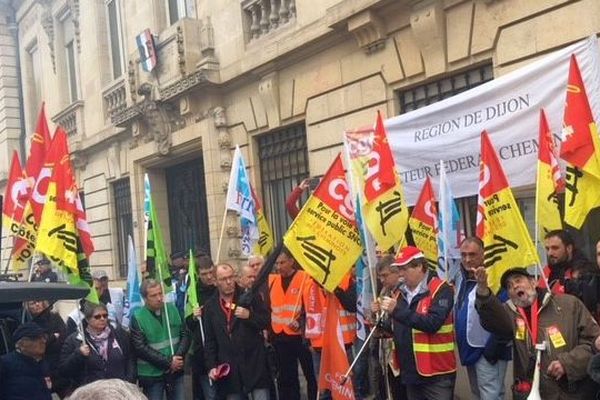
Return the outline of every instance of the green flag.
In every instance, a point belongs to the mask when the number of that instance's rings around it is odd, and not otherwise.
[[[147,193],[149,204],[149,217],[147,227],[146,260],[147,270],[149,273],[149,277],[163,283],[163,289],[164,293],[172,291],[171,278],[163,240],[155,208],[150,194]]]
[[[187,296],[185,310],[185,316],[186,318],[193,314],[193,309],[200,306],[199,305],[197,290],[197,286],[196,265],[195,258],[191,249],[190,250],[189,259],[188,274],[189,280],[187,291]]]
[[[91,275],[89,263],[86,255],[82,247],[80,239],[77,237],[77,267],[78,273],[73,273],[69,268],[63,267],[62,270],[66,274],[68,282],[73,285],[78,286],[86,287],[90,289],[90,293],[86,296],[86,300],[95,304],[100,304],[98,294],[93,284],[93,280]]]

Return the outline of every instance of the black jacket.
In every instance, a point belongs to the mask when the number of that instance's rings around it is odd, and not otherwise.
[[[228,363],[231,368],[229,375],[216,382],[219,394],[224,395],[240,393],[247,393],[253,389],[270,387],[270,378],[268,373],[265,346],[263,332],[270,324],[270,313],[260,296],[254,296],[249,306],[244,307],[250,309],[250,317],[244,320],[232,317],[230,332],[228,328],[226,316],[221,306],[219,296],[215,294],[206,304],[204,310],[204,319],[206,330],[205,358],[207,370],[209,370],[223,363]],[[241,289],[236,288],[233,304],[240,304]]]
[[[170,367],[172,357],[164,355],[148,345],[147,340],[138,323],[134,315],[130,322],[130,333],[131,341],[136,357],[144,360],[157,367],[162,369],[166,372]],[[191,343],[189,332],[184,321],[181,323],[181,332],[172,332],[173,335],[178,334],[180,339],[179,343],[175,351],[175,356],[180,356],[185,357],[189,349]],[[179,371],[176,375],[183,374],[183,371]]]
[[[5,400],[51,400],[51,394],[49,389],[47,388],[44,376],[44,362],[39,362],[16,351],[13,351],[0,358],[0,399]]]
[[[119,379],[131,382],[135,382],[135,359],[130,344],[128,334],[120,328],[116,329],[111,328],[111,333],[108,340],[108,358],[105,362],[93,347],[93,343],[87,331],[85,333],[86,341],[91,349],[89,356],[85,357],[80,353],[79,348],[82,344],[80,337],[78,332],[71,334],[66,340],[62,348],[59,367],[60,374],[72,378],[74,388],[101,379]],[[116,340],[121,351],[113,345]]]

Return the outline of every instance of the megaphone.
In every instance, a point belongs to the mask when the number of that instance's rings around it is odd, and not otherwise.
[[[541,357],[542,351],[544,351],[546,347],[546,342],[544,341],[541,343],[535,345],[536,351],[537,352],[536,356],[536,360],[532,385],[531,390],[526,400],[542,400],[539,389],[540,381]]]

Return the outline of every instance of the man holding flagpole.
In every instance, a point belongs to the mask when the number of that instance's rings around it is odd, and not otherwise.
[[[137,356],[137,368],[139,383],[149,400],[162,400],[165,392],[168,400],[184,400],[183,374],[184,358],[189,348],[190,342],[187,329],[181,320],[180,314],[173,304],[165,302],[161,283],[153,279],[147,279],[142,284],[140,291],[146,305],[136,310],[131,321],[131,340]]]

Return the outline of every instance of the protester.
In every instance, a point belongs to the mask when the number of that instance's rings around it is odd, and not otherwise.
[[[307,278],[303,293],[303,304],[305,311],[306,318],[305,331],[305,337],[310,341],[312,352],[312,360],[315,373],[319,375],[324,336],[323,325],[325,323],[327,308],[327,295],[325,289],[318,284],[313,278]],[[356,339],[356,323],[357,325],[356,313],[357,309],[356,304],[357,300],[356,285],[354,278],[349,272],[344,278],[340,284],[334,291],[336,312],[339,316],[343,342],[345,346],[345,350],[349,360],[349,365],[352,361],[352,345]],[[331,399],[331,393],[327,390],[320,394],[320,399],[323,400]]]
[[[242,265],[238,279],[238,284],[241,288],[246,290],[251,288],[256,280],[257,274],[256,269],[249,265]]]
[[[401,381],[407,388],[407,395],[409,400],[432,399],[451,400],[453,396],[456,374],[456,365],[454,351],[454,330],[452,310],[453,306],[453,291],[449,284],[435,276],[429,269],[423,253],[417,247],[407,246],[401,250],[395,262],[404,275],[404,282],[400,288],[402,295],[396,299],[390,296],[383,297],[380,308],[392,317],[394,339],[398,356],[401,363]]]
[[[204,356],[204,349],[203,330],[200,329],[200,323],[205,324],[204,318],[202,316],[202,309],[204,304],[217,293],[213,260],[207,255],[201,255],[197,260],[198,274],[199,280],[195,283],[197,288],[199,307],[198,309],[193,310],[193,315],[186,319],[186,324],[191,334],[192,343],[191,348],[192,382],[193,394],[194,400],[212,400],[216,399],[216,388],[210,384]]]
[[[103,399],[116,400],[147,400],[147,398],[140,390],[138,386],[118,379],[107,379],[93,382],[79,388],[70,396],[68,400],[99,400]]]
[[[187,280],[188,280],[189,252],[184,251],[180,251],[171,254],[171,262],[172,284],[175,291],[175,304],[182,316],[184,315],[185,301],[188,284]]]
[[[317,399],[317,384],[311,355],[302,338],[302,321],[304,312],[301,299],[307,277],[305,273],[297,269],[296,262],[290,252],[284,247],[277,257],[275,265],[278,274],[270,274],[269,279],[272,335],[271,340],[277,352],[280,376],[278,384],[280,399],[300,400],[300,390],[298,374],[298,361],[301,364],[307,384],[308,399]]]
[[[51,264],[50,260],[44,257],[39,259],[36,263],[36,269],[32,278],[31,281],[36,282],[57,282],[58,278],[57,274],[51,269]]]
[[[46,333],[46,350],[44,356],[45,364],[47,368],[46,375],[52,380],[53,384],[52,390],[62,397],[64,396],[65,392],[69,385],[69,380],[58,373],[59,360],[62,346],[66,337],[66,327],[64,322],[58,313],[54,312],[48,301],[43,300],[25,302],[28,315],[28,320],[36,323]]]
[[[388,254],[381,257],[376,265],[377,275],[382,287],[379,298],[374,300],[371,306],[371,314],[368,319],[371,325],[375,325],[378,317],[382,317],[379,323],[373,328],[377,330],[371,345],[369,355],[369,378],[372,392],[377,399],[403,400],[407,398],[406,387],[400,380],[400,367],[393,339],[393,329],[391,321],[387,315],[380,316],[380,303],[383,297],[391,297],[396,299],[401,295],[400,287],[404,280],[403,275],[394,256]]]
[[[289,215],[293,219],[295,219],[299,212],[300,208],[298,205],[300,198],[305,190],[306,192],[310,187],[310,178],[306,178],[299,183],[292,191],[288,196],[286,200],[286,209]]]
[[[510,349],[506,340],[502,341],[482,328],[475,306],[477,282],[474,273],[478,267],[483,266],[484,260],[484,246],[482,240],[476,237],[468,237],[460,244],[461,264],[461,270],[456,282],[455,322],[456,340],[461,364],[466,367],[470,386],[473,399],[492,400],[503,399],[505,394],[504,383],[507,365],[510,358]]]
[[[492,294],[487,284],[487,273],[485,267],[478,267],[475,273],[477,281],[477,292],[476,307],[481,319],[482,327],[502,338],[511,339],[513,344],[514,370],[514,379],[513,394],[515,399],[526,399],[531,388],[535,369],[536,351],[534,345],[544,343],[545,347],[541,354],[539,381],[539,391],[543,400],[561,399],[592,399],[594,390],[586,369],[592,355],[592,347],[594,340],[600,333],[600,328],[585,307],[576,297],[565,294],[554,294],[543,288],[537,288],[535,277],[524,268],[516,267],[508,270],[501,276],[501,285],[508,291],[509,299],[504,305]]]
[[[248,261],[248,266],[255,270],[256,274],[258,274],[261,270],[264,265],[264,257],[261,255],[254,254],[249,256]]]
[[[124,298],[124,292],[122,288],[109,288],[108,284],[109,280],[108,274],[103,270],[96,270],[92,275],[95,289],[97,291],[100,302],[107,306],[109,313],[110,320],[114,328],[117,324],[121,324],[123,316]]]
[[[141,285],[140,292],[145,303],[144,307],[136,309],[130,324],[131,338],[137,359],[137,373],[140,385],[143,389],[145,395],[151,400],[162,400],[165,392],[168,400],[184,400],[183,376],[184,358],[189,348],[190,342],[187,329],[181,320],[178,310],[170,303],[165,303],[161,283],[153,279],[147,279]]]
[[[2,356],[0,360],[0,400],[48,400],[52,398],[51,394],[52,380],[46,376],[43,359],[46,349],[46,332],[34,322],[26,322],[17,328],[13,334],[13,340],[15,344],[15,350]]]
[[[118,379],[135,382],[135,362],[127,333],[121,328],[114,329],[108,322],[108,308],[103,304],[94,305],[89,303],[83,312],[87,322],[87,326],[82,336],[80,332],[75,332],[68,337],[63,346],[60,359],[60,374],[71,378],[74,388],[100,379]]]
[[[548,264],[544,270],[544,274],[553,293],[565,293],[565,282],[571,279],[574,271],[585,272],[589,272],[593,269],[590,262],[581,251],[577,249],[572,235],[567,230],[555,230],[548,232],[545,236],[544,244],[546,251]]]
[[[242,288],[236,287],[234,269],[228,264],[221,264],[216,267],[216,276],[218,295],[208,300],[205,307],[206,337],[205,356],[210,378],[216,383],[219,396],[223,397],[227,400],[238,400],[245,399],[247,395],[254,400],[269,400],[270,379],[268,374],[265,347],[262,330],[268,327],[270,320],[270,313],[259,296],[255,296],[251,299],[242,299]],[[221,376],[219,366],[228,365],[229,371],[225,376]]]

